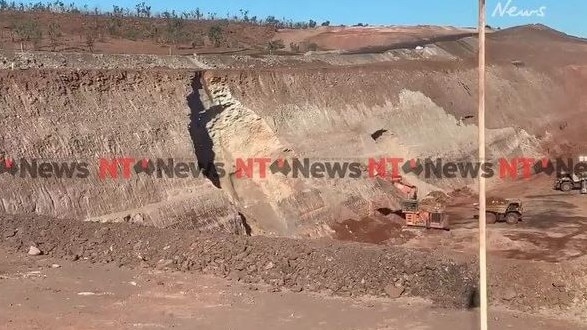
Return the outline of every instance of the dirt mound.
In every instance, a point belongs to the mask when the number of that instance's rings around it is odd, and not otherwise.
[[[586,39],[575,37],[556,30],[542,24],[532,24],[526,25],[518,26],[501,30],[496,32],[492,34],[492,39],[493,37],[497,38],[512,37],[523,39],[520,37],[526,38],[530,38],[534,40],[545,39],[550,39],[549,41],[555,40],[557,39],[561,41],[572,41],[583,42],[587,41]]]
[[[472,197],[478,196],[476,194],[471,188],[467,187],[462,187],[464,188],[458,188],[451,191],[448,195],[449,196],[452,198]]]
[[[408,232],[402,230],[404,221],[400,216],[394,216],[393,218],[377,219],[370,217],[365,217],[360,220],[349,219],[335,224],[331,226],[335,233],[334,238],[344,241],[350,241],[377,244],[401,244],[413,237],[414,235]]]
[[[399,26],[395,27],[321,27],[316,29],[306,30],[280,30],[275,37],[284,40],[286,44],[301,45],[314,45],[320,49],[329,50],[342,50],[351,51],[364,50],[373,48],[390,49],[403,47],[408,48],[414,48],[419,45],[421,46],[444,38],[455,39],[471,34],[474,30],[470,29],[435,26],[416,26],[410,27]]]
[[[212,236],[199,236],[190,232],[119,224],[102,225],[93,223],[35,217],[3,216],[0,222],[0,237],[2,244],[25,253],[31,245],[38,247],[43,253],[51,256],[85,260],[100,263],[113,263],[132,267],[142,265],[152,267],[209,273],[249,283],[266,283],[274,286],[313,291],[329,291],[338,295],[384,295],[385,287],[391,284],[403,287],[407,295],[428,298],[443,306],[470,307],[476,288],[476,269],[473,264],[454,261],[433,253],[418,252],[396,247],[370,247],[361,245],[314,241],[218,235]]]
[[[440,251],[414,250],[408,248],[336,242],[329,240],[299,240],[279,238],[221,235],[200,235],[190,231],[135,226],[127,224],[100,224],[39,217],[17,216],[1,216],[0,221],[0,246],[26,255],[31,245],[37,247],[44,255],[94,263],[110,263],[131,268],[144,267],[210,274],[252,284],[269,284],[274,290],[289,289],[296,291],[323,292],[345,296],[360,296],[364,295],[385,296],[388,285],[400,287],[406,296],[416,296],[431,299],[441,306],[469,307],[475,303],[474,299],[477,283],[477,265],[466,256],[452,253],[450,257]],[[492,257],[490,261],[490,298],[493,303],[502,304],[521,310],[536,310],[541,308],[566,310],[585,300],[584,289],[584,268],[579,265],[526,262]]]
[[[450,196],[443,192],[439,191],[432,191],[423,198],[419,203],[422,210],[430,211],[434,211],[436,212],[444,210],[450,201]]]

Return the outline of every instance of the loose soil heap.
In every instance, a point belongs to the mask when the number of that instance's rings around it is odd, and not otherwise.
[[[252,237],[223,235],[201,236],[185,231],[134,226],[127,224],[101,224],[39,217],[3,216],[0,222],[0,243],[8,247],[26,253],[30,246],[36,246],[45,254],[57,257],[86,260],[95,263],[116,263],[121,266],[145,266],[163,269],[202,272],[230,278],[247,283],[263,283],[272,285],[275,289],[286,288],[296,291],[327,291],[337,295],[353,296],[368,295],[384,296],[388,292],[401,292],[405,295],[429,298],[441,306],[470,307],[474,304],[477,277],[474,264],[450,259],[440,255],[395,247],[368,246],[355,243],[350,244],[328,241],[313,241],[263,237]]]

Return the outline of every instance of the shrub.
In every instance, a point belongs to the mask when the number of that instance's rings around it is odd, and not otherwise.
[[[283,40],[279,39],[281,40],[273,40],[268,42],[268,44],[267,48],[272,55],[273,51],[285,48],[285,46]]]
[[[300,51],[300,47],[299,44],[291,42],[290,45],[290,47],[291,51],[295,52],[299,52]]]
[[[220,47],[224,37],[223,36],[223,32],[222,28],[218,25],[214,25],[209,28],[208,33],[208,37],[215,47]]]
[[[57,46],[59,45],[59,39],[60,39],[62,35],[61,31],[61,27],[58,23],[54,22],[51,22],[48,28],[48,34],[50,43],[51,51],[55,51]]]

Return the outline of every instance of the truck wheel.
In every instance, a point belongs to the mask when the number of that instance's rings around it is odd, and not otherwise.
[[[572,190],[574,186],[571,182],[563,182],[560,187],[562,192],[568,192]]]
[[[520,218],[519,214],[518,214],[514,212],[511,212],[506,215],[505,219],[507,223],[512,225],[518,223]]]
[[[495,224],[497,221],[497,215],[491,212],[486,212],[486,223],[489,224]]]

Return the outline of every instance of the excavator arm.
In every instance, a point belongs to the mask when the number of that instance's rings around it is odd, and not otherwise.
[[[403,180],[403,177],[399,176],[398,177],[394,177],[392,178],[392,182],[396,188],[402,192],[405,196],[405,198],[411,200],[415,200],[417,199],[417,195],[418,189],[416,186],[410,184]]]

